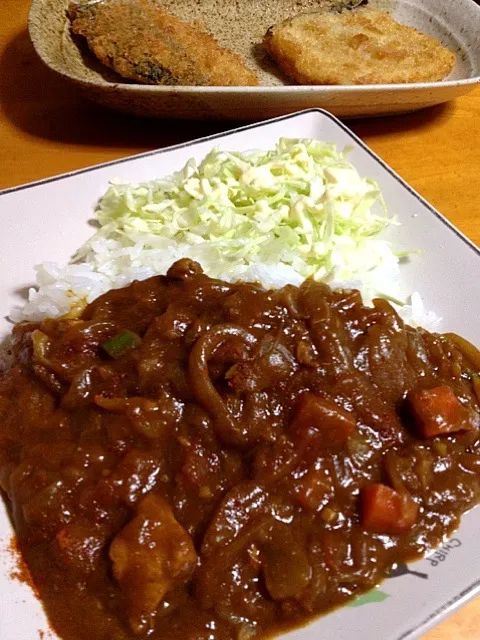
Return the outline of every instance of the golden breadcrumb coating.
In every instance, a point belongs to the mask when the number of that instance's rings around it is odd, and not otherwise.
[[[286,75],[301,84],[328,85],[387,84],[428,82],[442,80],[455,66],[456,56],[435,38],[424,34],[411,27],[400,24],[383,12],[363,8],[339,13],[323,12],[301,14],[271,27],[265,36],[264,45]]]
[[[239,56],[220,46],[214,38],[204,30],[203,26],[187,24],[174,16],[164,13],[154,0],[99,0],[84,3],[72,2],[68,11],[74,33],[85,37],[89,47],[101,62],[126,78],[145,84],[236,86],[249,85],[258,85],[258,80],[254,73],[246,67]]]

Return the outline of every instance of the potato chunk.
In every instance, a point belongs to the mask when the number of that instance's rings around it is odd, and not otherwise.
[[[197,557],[191,538],[175,518],[169,505],[163,498],[150,494],[142,500],[133,519],[124,527],[111,543],[109,554],[113,564],[113,573],[126,597],[130,626],[135,633],[144,633],[154,626],[156,611],[160,603],[171,589],[187,580],[195,569]]]

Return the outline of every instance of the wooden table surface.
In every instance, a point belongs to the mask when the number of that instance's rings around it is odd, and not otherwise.
[[[26,28],[29,0],[0,0],[0,188],[9,187],[75,169],[233,128],[238,123],[170,122],[137,119],[107,111],[83,99],[75,90],[44,67],[36,56],[28,37]],[[396,171],[478,245],[480,245],[480,191],[478,185],[478,175],[480,168],[480,87],[470,94],[451,103],[404,116],[351,121],[347,124]],[[426,635],[423,640],[480,640],[480,598],[473,601]]]

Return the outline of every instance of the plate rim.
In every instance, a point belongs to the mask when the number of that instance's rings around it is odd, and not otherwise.
[[[419,638],[419,634],[423,634],[429,630],[435,627],[442,621],[446,619],[452,614],[480,594],[480,578],[464,589],[458,594],[436,609],[415,626],[404,631],[396,640],[412,640]]]

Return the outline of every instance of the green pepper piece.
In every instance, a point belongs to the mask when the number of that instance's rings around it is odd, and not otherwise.
[[[134,332],[129,330],[123,330],[105,342],[102,347],[111,357],[118,358],[124,355],[128,351],[141,345],[142,340],[140,336]]]

